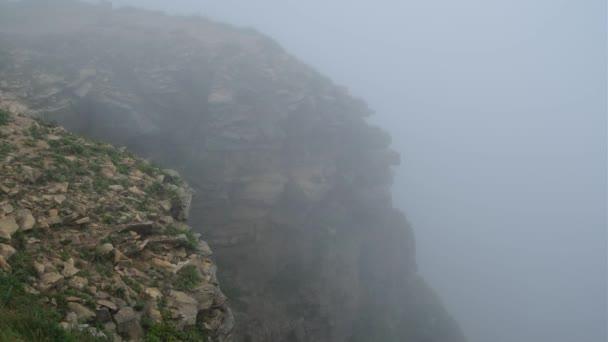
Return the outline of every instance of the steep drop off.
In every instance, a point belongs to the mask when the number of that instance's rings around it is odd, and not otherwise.
[[[246,342],[287,341],[416,341],[457,342],[465,340],[457,326],[416,271],[414,236],[404,216],[392,207],[390,195],[391,167],[399,162],[399,156],[389,149],[390,137],[381,130],[368,124],[365,119],[371,112],[364,103],[285,52],[272,40],[251,30],[238,29],[201,18],[174,17],[133,9],[113,10],[108,7],[61,1],[49,6],[32,2],[4,5],[0,10],[0,97],[14,112],[25,112],[58,122],[77,132],[125,146],[168,167],[178,169],[195,190],[190,219],[214,249],[221,271],[219,277],[236,316],[236,340]]]

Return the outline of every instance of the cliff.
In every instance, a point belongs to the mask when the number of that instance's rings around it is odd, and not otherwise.
[[[365,103],[288,54],[272,40],[251,30],[239,29],[198,17],[176,17],[133,9],[113,10],[106,6],[94,6],[62,1],[48,5],[32,3],[6,4],[0,11],[0,99],[12,110],[59,123],[76,132],[126,147],[167,167],[178,169],[194,190],[190,221],[213,247],[221,271],[218,275],[236,318],[236,341],[419,341],[456,342],[464,340],[458,327],[416,271],[414,235],[405,218],[390,202],[391,166],[399,164],[399,155],[390,149],[390,136],[365,121],[372,113]]]
[[[229,340],[232,327],[232,316],[216,277],[216,269],[209,246],[184,222],[192,192],[173,171],[161,171],[145,160],[137,159],[124,150],[76,136],[59,127],[51,127],[27,118],[0,111],[0,295],[0,341],[68,341],[69,331],[80,333],[81,338],[120,341],[123,337],[129,340],[174,337],[178,340],[198,340],[208,337],[213,341]]]

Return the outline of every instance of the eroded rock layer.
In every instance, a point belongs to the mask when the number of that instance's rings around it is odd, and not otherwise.
[[[25,112],[58,122],[78,132],[127,147],[158,162],[179,170],[195,190],[191,220],[204,234],[218,257],[223,287],[235,312],[237,340],[248,342],[277,341],[464,341],[460,330],[416,272],[414,237],[403,215],[392,207],[390,195],[391,167],[399,162],[399,156],[389,149],[390,136],[365,121],[371,113],[363,101],[351,97],[348,92],[295,59],[268,38],[250,30],[238,29],[197,17],[173,17],[145,11],[76,4],[68,1],[48,7],[38,4],[8,4],[0,13],[0,97],[14,112]]]

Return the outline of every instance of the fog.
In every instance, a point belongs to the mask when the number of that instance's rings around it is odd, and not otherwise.
[[[185,14],[199,14],[241,26],[250,26],[275,38],[289,51],[368,101],[377,113],[372,120],[392,133],[394,148],[400,152],[404,163],[395,171],[394,202],[406,212],[416,231],[420,270],[439,293],[451,314],[459,321],[471,342],[598,342],[606,340],[606,185],[606,2],[601,0],[423,1],[380,1],[206,0],[142,1],[113,1],[115,5],[130,4]]]

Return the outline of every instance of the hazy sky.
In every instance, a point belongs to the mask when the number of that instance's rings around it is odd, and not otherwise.
[[[396,171],[395,199],[398,206],[405,209],[417,232],[419,264],[423,273],[459,321],[472,342],[606,342],[606,189],[607,185],[606,96],[606,2],[602,0],[435,0],[431,1],[349,0],[180,0],[127,0],[113,3],[137,3],[187,14],[201,13],[218,20],[253,27],[274,37],[289,51],[365,98],[378,113],[374,120],[390,131],[405,163]]]

